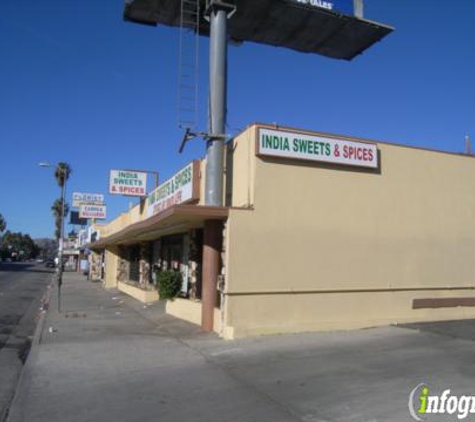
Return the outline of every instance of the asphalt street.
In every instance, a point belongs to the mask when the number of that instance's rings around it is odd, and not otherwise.
[[[42,264],[24,263],[1,263],[0,268],[0,419],[14,392],[22,366],[28,353],[31,339],[35,329],[38,315],[40,311],[41,301],[48,285],[51,281],[52,271]]]

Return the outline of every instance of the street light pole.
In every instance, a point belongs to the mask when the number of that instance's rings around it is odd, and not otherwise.
[[[61,168],[60,170],[63,174],[63,182],[61,188],[61,220],[60,235],[58,253],[58,312],[61,312],[61,291],[63,272],[63,266],[64,234],[64,229],[65,199],[66,183],[66,179],[64,169]]]
[[[60,235],[58,247],[58,266],[57,270],[58,304],[58,312],[61,312],[61,290],[63,274],[63,268],[64,234],[65,202],[66,180],[66,174],[65,169],[59,167],[59,171],[63,173],[63,182],[61,185],[61,204]],[[50,163],[46,162],[42,162],[38,165],[44,168],[49,167],[53,167]]]

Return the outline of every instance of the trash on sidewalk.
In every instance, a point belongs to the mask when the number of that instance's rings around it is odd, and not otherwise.
[[[86,318],[86,313],[82,313],[75,312],[71,313],[67,313],[64,315],[66,319],[67,318]]]

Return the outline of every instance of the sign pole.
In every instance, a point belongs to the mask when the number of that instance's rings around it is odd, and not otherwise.
[[[354,0],[354,13],[357,18],[363,19],[364,17],[364,0]]]
[[[229,10],[221,4],[217,4],[213,1],[210,6],[210,80],[209,113],[210,120],[209,125],[209,134],[210,138],[207,142],[207,152],[205,200],[205,205],[218,206],[223,206],[223,176],[224,154],[224,136],[226,124],[227,76],[227,22]]]
[[[223,206],[223,183],[224,151],[227,105],[227,20],[231,13],[235,10],[234,6],[223,2],[212,0],[209,8],[210,20],[210,57],[209,134],[207,142],[205,193],[205,206]],[[203,332],[213,332],[214,318],[214,312],[217,302],[217,286],[221,248],[220,236],[221,222],[216,220],[206,220],[204,227],[202,303],[201,326]]]

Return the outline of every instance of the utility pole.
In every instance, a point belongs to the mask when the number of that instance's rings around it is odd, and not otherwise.
[[[227,84],[227,27],[228,15],[234,10],[234,6],[218,1],[211,1],[208,8],[210,23],[210,69],[209,82],[210,86],[209,105],[209,138],[207,142],[207,152],[205,200],[205,205],[223,206],[223,180],[224,148],[226,124]]]
[[[205,206],[223,206],[224,144],[225,140],[227,105],[227,49],[228,45],[227,32],[227,26],[228,20],[235,11],[235,6],[220,0],[210,0],[207,11],[210,21],[210,69],[209,82],[210,86],[209,105],[209,136],[207,142],[205,192]],[[213,330],[214,318],[214,311],[217,301],[217,284],[219,273],[222,238],[222,220],[206,220],[204,226],[202,306],[202,314],[201,327],[203,331],[209,332]]]

